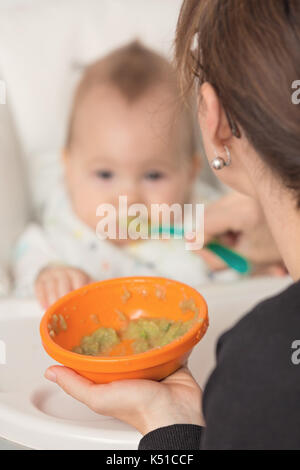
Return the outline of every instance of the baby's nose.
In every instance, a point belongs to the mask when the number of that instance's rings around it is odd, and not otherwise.
[[[138,184],[133,181],[133,182],[127,184],[122,186],[122,192],[119,194],[127,197],[127,205],[130,206],[128,205],[139,203],[143,203],[143,197],[138,185]]]

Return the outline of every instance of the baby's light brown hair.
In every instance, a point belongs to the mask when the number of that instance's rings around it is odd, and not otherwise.
[[[174,117],[182,118],[186,144],[185,153],[192,157],[197,154],[198,144],[198,140],[195,122],[195,112],[180,97],[180,93],[176,73],[172,65],[163,57],[154,51],[144,46],[138,41],[134,41],[129,44],[115,50],[87,67],[75,93],[69,121],[69,125],[66,142],[66,148],[69,148],[72,141],[73,127],[74,117],[81,103],[88,93],[95,87],[102,85],[108,85],[117,89],[129,104],[134,103],[144,96],[153,88],[160,85],[167,85],[174,97],[173,102],[169,104],[174,106]]]

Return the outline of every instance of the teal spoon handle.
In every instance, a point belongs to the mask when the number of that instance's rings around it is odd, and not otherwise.
[[[217,242],[209,242],[205,247],[211,251],[219,257],[230,267],[236,271],[242,274],[249,274],[251,270],[251,265],[248,260],[234,251]]]
[[[204,246],[211,251],[225,262],[229,267],[242,274],[249,274],[251,270],[251,265],[249,261],[245,258],[229,248],[221,244],[216,241],[213,241]],[[160,234],[166,233],[172,235],[184,236],[184,229],[172,226],[168,230],[164,227],[160,226],[157,229]]]

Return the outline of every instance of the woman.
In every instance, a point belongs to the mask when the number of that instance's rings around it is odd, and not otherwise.
[[[217,350],[217,365],[203,393],[186,367],[181,369],[160,383],[141,380],[116,382],[104,385],[95,385],[63,367],[51,367],[46,373],[47,378],[55,381],[66,391],[99,413],[116,417],[136,427],[144,435],[138,449],[279,449],[300,447],[300,366],[292,358],[294,341],[300,336],[300,215],[300,107],[291,103],[293,81],[300,78],[300,1],[294,0],[186,0],[183,5],[177,29],[176,50],[179,69],[189,84],[197,80],[199,87],[199,120],[209,161],[221,180],[243,194],[254,199],[261,208],[279,253],[295,283],[284,292],[258,305],[219,340]],[[278,255],[272,249],[268,255],[269,244],[264,242],[266,254],[272,258]]]

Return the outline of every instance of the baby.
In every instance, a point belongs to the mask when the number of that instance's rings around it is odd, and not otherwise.
[[[118,208],[120,195],[127,195],[127,204],[140,203],[150,210],[151,204],[181,204],[196,202],[202,203],[215,197],[214,192],[204,185],[194,185],[200,166],[197,154],[197,134],[195,130],[193,112],[180,102],[176,78],[172,67],[165,59],[137,42],[133,42],[97,61],[86,69],[74,97],[65,148],[63,152],[64,184],[54,189],[44,210],[42,226],[32,224],[21,237],[16,250],[15,274],[17,289],[21,294],[29,294],[34,289],[41,304],[46,307],[68,292],[95,280],[132,275],[158,275],[175,278],[196,285],[209,279],[211,273],[209,267],[198,254],[185,250],[184,240],[148,240],[136,242],[125,240],[100,240],[95,233],[99,218],[96,214],[97,207],[104,202]]]

